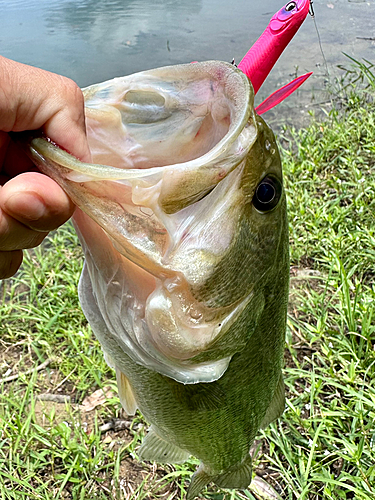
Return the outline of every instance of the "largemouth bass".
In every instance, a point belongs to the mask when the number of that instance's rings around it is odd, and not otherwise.
[[[44,138],[33,139],[30,144],[31,155],[40,169],[58,182],[79,208],[73,218],[85,253],[85,263],[79,286],[80,301],[84,312],[102,346],[107,360],[116,371],[120,400],[129,415],[139,408],[151,427],[139,451],[141,459],[169,463],[183,462],[191,454],[202,461],[187,492],[189,500],[211,481],[224,488],[246,488],[252,477],[250,448],[258,430],[279,416],[284,408],[284,390],[281,371],[284,345],[289,270],[287,214],[280,157],[273,133],[261,117],[254,112],[252,87],[247,77],[232,64],[212,61],[155,69],[91,86],[84,90],[88,138],[92,155],[92,164],[83,163]]]

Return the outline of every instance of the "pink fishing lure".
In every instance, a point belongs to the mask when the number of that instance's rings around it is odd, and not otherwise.
[[[246,74],[251,81],[256,94],[284,50],[296,33],[309,12],[310,6],[310,0],[297,0],[289,2],[271,18],[270,22],[263,33],[250,49],[237,67]],[[267,111],[281,102],[299,87],[312,73],[311,72],[299,77],[275,92],[256,108],[257,113],[261,114]]]

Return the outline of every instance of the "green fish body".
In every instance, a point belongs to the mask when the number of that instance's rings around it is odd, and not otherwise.
[[[284,408],[284,390],[281,371],[283,355],[288,291],[289,263],[287,214],[280,158],[273,133],[253,109],[253,90],[246,76],[229,63],[211,62],[166,67],[116,79],[84,89],[88,137],[93,159],[91,164],[82,163],[43,138],[31,140],[30,150],[35,163],[62,186],[79,208],[74,217],[86,259],[79,287],[81,306],[102,346],[107,361],[115,368],[121,402],[129,415],[139,408],[151,427],[139,451],[141,459],[169,463],[182,462],[192,455],[202,460],[189,488],[188,498],[193,498],[209,481],[226,488],[245,488],[251,481],[251,461],[249,450],[258,431],[280,415]]]

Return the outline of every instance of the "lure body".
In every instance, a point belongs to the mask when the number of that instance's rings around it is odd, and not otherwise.
[[[308,14],[310,6],[310,0],[297,0],[289,2],[272,17],[267,27],[261,36],[254,44],[241,61],[238,66],[248,77],[251,81],[256,94],[284,50],[296,33]]]

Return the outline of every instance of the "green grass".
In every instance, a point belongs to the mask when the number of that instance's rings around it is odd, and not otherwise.
[[[284,416],[260,434],[255,453],[255,471],[277,491],[282,499],[327,500],[375,498],[375,220],[375,119],[373,111],[375,84],[371,64],[365,61],[349,71],[337,107],[320,123],[313,121],[308,129],[283,131],[280,137],[289,205],[292,272],[285,369],[287,404]],[[157,466],[137,463],[137,448],[145,433],[146,425],[138,415],[124,431],[101,433],[99,427],[112,418],[124,416],[116,395],[111,395],[94,411],[86,414],[78,407],[84,398],[99,388],[111,386],[114,392],[113,373],[104,362],[100,346],[92,335],[79,307],[76,289],[82,263],[82,254],[72,226],[68,224],[49,237],[42,247],[29,252],[17,277],[3,282],[0,291],[1,298],[0,379],[18,373],[17,380],[0,384],[0,499],[78,499],[142,499],[147,498],[182,499],[198,461],[194,459],[180,466]],[[51,405],[42,420],[37,395],[46,392],[71,395],[71,403]],[[203,496],[213,500],[261,498],[251,489],[241,492],[226,492],[210,487]],[[48,367],[28,375],[23,374],[50,359]]]

